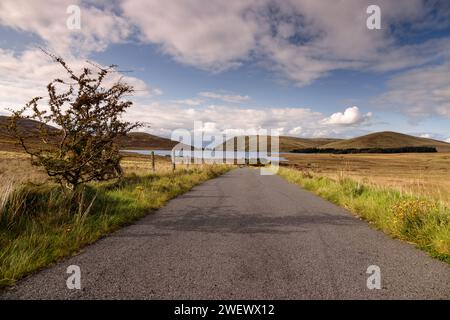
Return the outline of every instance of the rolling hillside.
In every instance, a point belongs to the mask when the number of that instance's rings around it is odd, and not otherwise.
[[[118,143],[122,149],[153,149],[170,150],[178,143],[169,139],[145,133],[137,132],[131,132],[126,138],[124,137],[118,139]],[[0,150],[5,151],[23,151],[22,147],[17,144],[15,138],[8,132],[6,128],[8,121],[8,117],[4,116],[0,116]],[[31,120],[25,119],[19,122],[19,129],[30,136],[37,135],[39,126],[39,122]],[[32,143],[39,144],[39,139],[31,139]],[[53,127],[49,127],[50,130],[59,130]]]
[[[390,148],[413,147],[435,147],[440,152],[450,152],[450,144],[445,142],[426,138],[422,138],[404,134],[393,132],[378,132],[367,135],[350,139],[333,142],[320,146],[319,148],[349,149],[353,148],[357,149],[370,148]]]
[[[390,148],[413,147],[435,147],[440,152],[450,152],[450,143],[426,138],[422,138],[395,132],[378,132],[363,136],[345,140],[341,139],[325,138],[303,138],[284,136],[279,137],[280,152],[288,152],[295,149],[314,148],[354,149],[373,148]],[[119,138],[118,143],[122,149],[153,149],[170,150],[178,143],[169,139],[141,132],[132,132],[126,137]],[[0,116],[0,150],[7,151],[22,151],[21,147],[16,144],[15,140],[6,129],[8,117]],[[31,136],[38,132],[39,122],[31,120],[22,120],[19,124],[21,130]],[[221,150],[224,144],[216,146],[216,150]],[[39,140],[37,138],[32,142],[38,144]],[[246,139],[246,150],[248,150],[248,139]],[[52,130],[58,130],[53,127],[48,127]],[[268,137],[269,148],[270,146],[270,137]]]
[[[305,148],[312,148],[317,147],[334,142],[340,141],[340,139],[322,138],[310,138],[312,139],[294,137],[286,136],[279,136],[279,144],[280,152],[288,152],[294,149]],[[246,141],[245,148],[248,152],[249,145],[248,136],[246,136]],[[225,144],[218,145],[215,149],[217,150],[221,150]],[[267,141],[270,149],[270,135]],[[239,148],[235,145],[235,151]],[[243,149],[238,151],[244,151]],[[249,150],[252,151],[257,151],[255,150]]]
[[[7,129],[8,121],[9,117],[4,116],[0,116],[0,150],[5,151],[23,151],[22,147],[18,144],[15,138]],[[32,144],[38,145],[41,143],[37,137],[39,130],[40,123],[37,121],[27,119],[19,120],[19,130],[28,136]],[[49,126],[49,131],[57,131],[57,129]]]
[[[424,147],[435,147],[440,152],[450,152],[450,144],[445,142],[426,138],[422,138],[395,132],[378,132],[367,135],[350,139],[315,138],[310,139],[285,136],[279,136],[280,152],[289,152],[296,149],[302,149],[315,148],[324,149],[328,148],[333,149],[353,149],[380,148]],[[222,150],[224,143],[216,147],[216,150]],[[248,152],[248,139],[246,139],[246,144],[245,148]],[[270,148],[270,137],[268,137],[268,144]],[[237,146],[235,146],[235,150],[237,150]]]
[[[148,149],[171,150],[178,142],[165,138],[141,132],[131,132],[126,137],[122,137],[117,141],[122,149]]]

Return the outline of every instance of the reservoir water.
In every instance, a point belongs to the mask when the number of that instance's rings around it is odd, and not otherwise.
[[[174,150],[176,151],[168,150],[120,150],[123,152],[133,153],[145,155],[151,155],[152,152],[159,156],[172,156],[173,151],[176,158],[195,158],[209,160],[215,160],[219,161],[224,159],[265,159],[269,161],[286,161],[288,160],[280,155],[288,154],[290,153],[272,153],[270,154],[263,152],[226,151],[226,152],[219,151],[203,150],[204,151],[198,150],[193,151],[185,150]]]

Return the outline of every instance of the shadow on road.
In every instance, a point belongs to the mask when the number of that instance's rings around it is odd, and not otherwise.
[[[136,233],[130,232],[130,230],[125,234],[117,234],[117,236],[122,236],[139,237],[168,235],[172,231],[181,232],[230,233],[234,234],[251,233],[276,234],[284,234],[306,232],[310,230],[312,225],[348,226],[357,224],[359,222],[354,217],[341,215],[331,214],[324,212],[315,212],[314,215],[305,214],[285,215],[281,214],[277,216],[266,216],[260,213],[252,212],[238,212],[233,210],[233,206],[221,206],[219,214],[217,207],[187,206],[182,214],[178,211],[171,214],[167,213],[150,216],[138,222],[138,225],[154,226],[155,233],[148,233],[149,228],[146,228],[147,233],[139,233],[140,228],[136,228]],[[166,235],[164,231],[170,231]]]

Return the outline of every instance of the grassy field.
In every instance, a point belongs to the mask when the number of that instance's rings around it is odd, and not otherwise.
[[[370,223],[377,228],[394,237],[414,244],[419,248],[426,251],[433,256],[450,263],[450,154],[409,154],[387,155],[287,155],[290,161],[289,166],[280,168],[279,174],[289,181],[315,193],[324,198],[347,209]]]
[[[199,183],[222,174],[231,168],[227,166],[210,165],[200,166],[178,166],[174,173],[171,164],[167,159],[158,156],[156,164],[157,172],[153,174],[149,157],[141,156],[126,156],[122,163],[126,174],[124,179],[119,182],[94,183],[87,185],[83,193],[76,196],[67,195],[56,185],[48,181],[46,175],[30,165],[26,155],[19,153],[2,152],[0,156],[0,272],[0,287],[11,285],[24,276],[43,267],[63,257],[76,253],[84,246],[115,230],[140,218],[163,205],[170,199],[187,191]]]
[[[304,171],[309,171],[317,175],[329,177],[334,179],[349,178],[366,185],[379,186],[393,188],[404,194],[420,196],[444,202],[450,202],[450,153],[421,153],[417,154],[355,154],[351,155],[313,154],[304,155],[298,154],[282,155],[289,160],[289,165]]]

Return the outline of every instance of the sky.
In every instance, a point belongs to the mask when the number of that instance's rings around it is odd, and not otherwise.
[[[0,0],[0,114],[7,115],[10,109],[18,109],[33,97],[46,95],[46,86],[53,78],[62,76],[63,70],[38,48],[42,48],[62,57],[76,70],[92,63],[104,66],[115,64],[122,73],[115,73],[112,80],[122,79],[135,87],[134,106],[125,114],[126,120],[146,122],[143,131],[169,137],[175,129],[192,129],[195,121],[202,121],[204,133],[248,134],[263,129],[283,135],[303,137],[352,137],[378,131],[393,131],[450,141],[450,0],[284,0],[280,1],[266,0],[173,0],[169,1],[151,0],[98,0]],[[381,13],[381,29],[368,29],[366,21],[372,15],[366,11],[369,5],[378,5]],[[73,27],[77,12],[72,10],[74,5],[79,8],[80,28]]]

